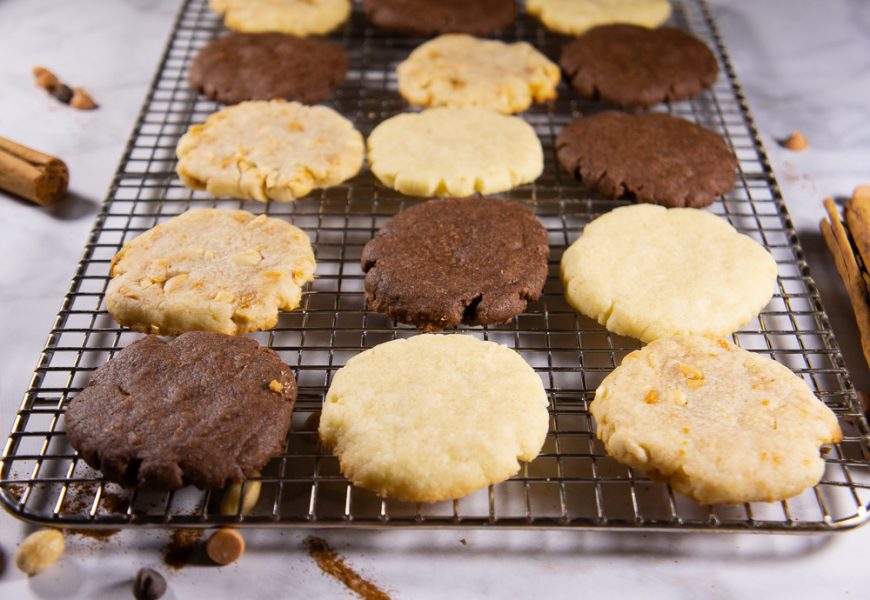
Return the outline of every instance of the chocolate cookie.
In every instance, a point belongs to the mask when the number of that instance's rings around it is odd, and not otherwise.
[[[634,25],[617,24],[595,27],[563,48],[560,61],[574,88],[583,97],[602,100],[623,106],[644,107],[664,101],[674,101],[694,96],[714,84],[718,75],[718,64],[711,50],[698,39],[675,28],[650,29]]]
[[[254,340],[207,332],[190,332],[167,342],[153,335],[137,341],[95,371],[89,384],[72,400],[65,413],[68,440],[90,467],[101,470],[107,480],[142,489],[171,490],[190,484],[203,488],[221,487],[262,468],[272,458],[283,451],[298,387],[291,371],[272,350],[262,347]]]
[[[340,47],[316,38],[303,38],[277,33],[232,33],[213,41],[199,52],[191,65],[188,78],[191,87],[211,99],[227,104],[235,104],[248,100],[268,100],[280,98],[312,104],[324,100],[343,82],[348,66],[347,53]]]
[[[361,262],[365,277],[366,300],[374,310],[388,314],[395,321],[417,325],[428,331],[437,331],[463,323],[484,325],[506,322],[524,310],[529,302],[540,297],[547,274],[548,243],[546,230],[530,212],[519,205],[496,199],[461,199],[448,198],[428,201],[405,210],[387,222],[363,249]]]
[[[465,33],[475,35],[486,35],[512,24],[516,17],[515,2],[510,0],[363,0],[363,9],[370,20],[380,28],[425,36],[449,33]]]
[[[673,207],[703,207],[712,203],[716,196],[728,192],[736,181],[737,161],[720,135],[685,120],[665,114],[655,113],[632,115],[614,111],[607,111],[575,120],[560,131],[556,141],[558,158],[564,168],[577,177],[588,187],[613,198],[632,194],[638,201]]]

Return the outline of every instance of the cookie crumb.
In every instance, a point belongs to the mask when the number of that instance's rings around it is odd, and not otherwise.
[[[789,150],[798,151],[806,150],[809,146],[809,142],[800,130],[794,130],[788,137],[781,141],[781,145]]]
[[[459,541],[463,546],[467,546],[468,544],[467,540],[465,538],[461,538]]]
[[[390,596],[373,583],[363,578],[347,564],[341,556],[331,549],[327,542],[320,537],[310,536],[303,541],[309,553],[323,572],[339,580],[348,588],[366,600],[390,600]]]
[[[273,379],[269,384],[269,389],[274,392],[277,393],[281,393],[283,390],[283,385],[277,380]]]

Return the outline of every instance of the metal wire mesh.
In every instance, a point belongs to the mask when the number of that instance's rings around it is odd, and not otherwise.
[[[514,347],[541,375],[550,399],[550,431],[541,455],[510,480],[452,502],[418,505],[389,500],[350,485],[340,474],[337,461],[317,444],[315,419],[333,373],[352,356],[379,343],[418,333],[366,308],[359,258],[363,246],[392,215],[416,201],[380,186],[369,172],[292,204],[218,200],[183,187],[174,172],[176,140],[189,127],[221,107],[196,95],[186,85],[186,69],[198,50],[224,30],[219,18],[208,10],[207,0],[185,1],[158,72],[28,390],[3,453],[0,492],[6,508],[21,518],[67,526],[205,526],[226,523],[242,525],[559,527],[637,529],[804,531],[847,529],[865,522],[870,494],[870,434],[769,165],[709,11],[700,0],[675,1],[671,22],[703,39],[717,54],[723,73],[714,87],[697,98],[661,108],[723,134],[740,162],[738,185],[711,209],[762,244],[774,255],[779,267],[778,292],[760,316],[732,337],[737,345],[772,357],[798,372],[839,417],[845,436],[826,457],[827,469],[820,485],[785,503],[703,507],[609,458],[596,438],[587,408],[599,383],[639,342],[610,333],[567,307],[557,272],[562,253],[590,220],[624,202],[594,196],[557,165],[554,142],[558,130],[575,118],[602,108],[579,99],[562,83],[558,101],[523,114],[541,138],[547,166],[538,182],[502,195],[532,208],[548,230],[551,247],[550,274],[542,298],[507,326],[461,328],[464,332]],[[140,335],[119,327],[103,309],[110,260],[125,242],[158,223],[193,207],[241,208],[288,219],[311,235],[318,262],[318,276],[298,311],[282,314],[276,329],[251,336],[277,351],[294,370],[301,390],[285,451],[262,472],[260,500],[250,513],[223,516],[218,509],[222,492],[185,489],[175,493],[132,492],[105,482],[68,447],[63,426],[64,405],[88,382],[91,372]],[[410,109],[396,92],[395,66],[423,39],[393,35],[370,27],[356,7],[350,22],[331,37],[347,49],[351,58],[347,80],[328,104],[348,116],[365,135],[381,120]],[[523,15],[501,37],[528,41],[555,60],[565,40]]]

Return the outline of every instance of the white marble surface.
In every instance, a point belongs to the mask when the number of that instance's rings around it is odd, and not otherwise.
[[[103,200],[177,11],[177,0],[2,0],[0,10],[0,134],[64,158],[72,169],[71,198],[56,208],[37,208],[0,194],[0,229],[0,433],[5,437],[77,261],[99,203]],[[570,532],[324,532],[324,536],[364,573],[399,598],[482,597],[512,598],[546,594],[550,597],[774,598],[867,597],[870,576],[865,566],[870,526],[838,536],[656,535]],[[862,361],[847,300],[816,232],[822,196],[847,196],[855,185],[870,179],[870,4],[864,0],[712,0],[712,5],[844,351],[858,386],[870,388],[870,377]],[[129,598],[129,580],[141,565],[162,568],[159,551],[167,541],[166,531],[123,532],[102,543],[73,537],[59,566],[30,580],[17,571],[10,560],[27,527],[3,513],[0,517],[0,598]],[[241,563],[224,568],[192,567],[169,574],[170,598],[219,597],[350,597],[346,591],[319,571],[301,547],[302,532],[265,530],[246,533],[249,548]],[[97,112],[83,113],[62,108],[33,87],[29,70],[35,63],[50,66],[68,80],[87,87],[103,106]],[[773,140],[796,128],[804,130],[813,147],[800,155],[779,148]]]

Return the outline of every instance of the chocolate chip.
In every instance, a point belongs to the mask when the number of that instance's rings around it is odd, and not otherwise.
[[[134,582],[133,593],[136,600],[156,600],[160,598],[165,594],[167,587],[164,577],[158,572],[149,568],[141,568],[137,574]]]
[[[70,87],[65,84],[61,84],[51,90],[51,93],[56,99],[65,104],[69,103],[73,95],[73,91]]]

